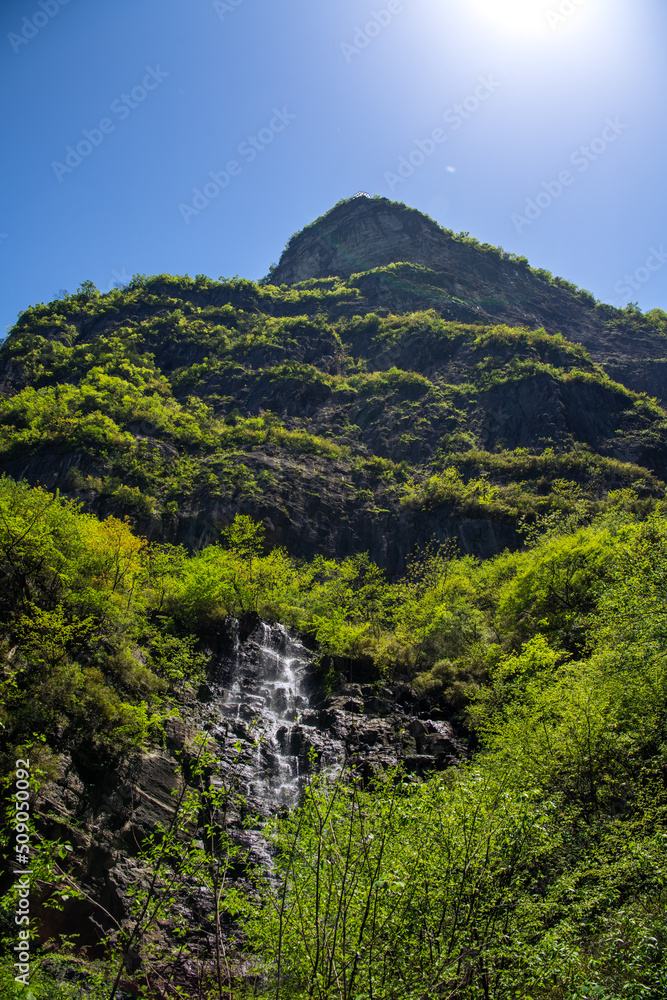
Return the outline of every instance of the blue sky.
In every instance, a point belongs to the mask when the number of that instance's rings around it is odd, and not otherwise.
[[[358,189],[395,198],[428,213],[445,226],[522,255],[619,306],[637,300],[642,308],[667,307],[667,241],[665,178],[667,67],[667,6],[663,0],[298,0],[67,0],[5,0],[0,11],[0,98],[3,147],[0,210],[0,332],[13,323],[19,310],[90,280],[103,290],[137,272],[260,278],[294,232]]]

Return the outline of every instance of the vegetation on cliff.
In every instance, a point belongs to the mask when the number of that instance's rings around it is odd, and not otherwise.
[[[5,398],[0,409],[0,457],[7,473],[81,500],[97,515],[127,516],[149,537],[193,546],[214,539],[239,510],[264,522],[274,543],[287,543],[297,555],[341,555],[364,551],[394,572],[402,570],[410,549],[428,542],[421,510],[449,526],[436,532],[442,542],[465,518],[500,525],[500,538],[517,543],[520,522],[562,508],[563,483],[580,489],[594,510],[611,490],[633,485],[642,496],[660,496],[666,466],[667,416],[658,403],[611,380],[582,347],[545,331],[453,323],[430,311],[395,314],[368,312],[356,286],[333,279],[305,282],[297,288],[158,276],[100,296],[89,282],[75,295],[25,311],[2,349],[0,376]],[[457,531],[463,549],[487,556],[491,551]]]
[[[23,312],[0,351],[0,763],[8,794],[17,758],[30,757],[33,782],[55,779],[64,754],[95,786],[117,762],[164,745],[169,725],[206,684],[207,656],[229,619],[253,614],[297,629],[316,653],[320,686],[335,691],[344,657],[456,726],[470,752],[457,766],[419,779],[405,772],[311,777],[299,808],[273,821],[274,872],[249,871],[213,816],[229,792],[207,786],[205,770],[186,756],[172,827],[148,838],[143,850],[154,888],[135,890],[139,910],[155,896],[151,934],[139,914],[131,935],[100,936],[59,972],[53,953],[70,948],[33,924],[33,992],[37,1000],[108,1000],[121,979],[141,996],[198,995],[357,1000],[518,1000],[663,1000],[667,991],[666,846],[667,411],[643,389],[657,385],[667,321],[664,311],[615,310],[566,282],[463,234],[444,233],[458,260],[473,262],[458,285],[450,273],[408,259],[342,277],[312,277],[295,285],[137,274],[128,287],[101,295],[92,284]],[[39,799],[31,896],[46,914],[80,891],[91,860],[78,848],[81,817],[55,817]],[[182,911],[178,953],[160,952],[152,930],[178,902],[174,887],[195,871],[213,893],[217,975],[208,979]],[[16,885],[0,879],[0,992],[13,997]],[[222,975],[220,921],[224,911],[244,933],[244,976]],[[227,891],[226,872],[236,867],[247,879],[248,895]],[[12,813],[4,810],[3,855],[10,860]],[[319,219],[288,245],[289,254],[318,232]],[[497,269],[520,282],[487,282]],[[189,985],[178,985],[175,969],[189,968]]]
[[[371,656],[385,673],[399,675],[464,721],[481,746],[470,763],[417,785],[388,777],[371,787],[314,780],[300,809],[274,828],[282,896],[268,883],[264,907],[251,906],[244,920],[267,983],[282,996],[423,996],[425,988],[463,997],[662,997],[665,986],[664,862],[667,677],[664,658],[667,528],[662,505],[649,505],[629,489],[613,494],[606,509],[586,525],[571,511],[548,523],[524,550],[481,562],[438,547],[415,556],[402,580],[390,583],[367,557],[299,562],[282,549],[263,549],[261,527],[239,516],[219,543],[189,556],[182,548],[144,541],[114,516],[101,521],[58,498],[6,478],[0,481],[3,575],[3,771],[9,773],[16,755],[30,754],[45,776],[64,746],[100,767],[133,744],[160,740],[162,720],[177,709],[179,692],[203,676],[198,641],[226,616],[252,610],[308,631],[328,650]],[[59,985],[41,995],[75,997],[77,988]],[[11,891],[3,903],[10,918]]]

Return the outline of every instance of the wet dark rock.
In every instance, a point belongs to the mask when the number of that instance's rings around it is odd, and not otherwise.
[[[185,723],[178,719],[172,718],[167,720],[165,724],[166,740],[167,749],[172,753],[183,750],[188,739],[189,731]]]
[[[349,699],[337,699],[343,711],[344,711],[356,714],[362,713],[364,709],[364,703],[357,699],[351,698]]]
[[[381,675],[379,669],[371,657],[354,657],[334,655],[326,659],[327,667],[330,663],[336,671],[351,684],[363,684],[378,680]]]
[[[372,770],[400,765],[421,775],[430,769],[447,766],[464,752],[449,723],[424,716],[424,706],[408,685],[349,680],[334,694],[321,698],[312,653],[297,636],[281,626],[264,623],[250,617],[228,634],[219,654],[220,660],[214,655],[208,672],[212,698],[202,709],[204,716],[214,722],[227,773],[233,773],[246,782],[245,790],[252,809],[267,814],[296,802],[314,761],[318,769],[336,771],[345,762],[361,767],[366,758]],[[231,756],[219,734],[223,718],[242,748]]]
[[[107,799],[106,804],[111,812],[127,818],[122,828],[124,842],[132,850],[137,850],[147,835],[153,832],[158,824],[168,826],[173,814],[174,801],[172,791],[180,787],[182,780],[177,774],[174,758],[159,751],[140,757],[132,784],[126,783]]]
[[[204,702],[210,702],[213,698],[213,693],[211,689],[208,684],[203,683],[198,687],[197,694],[197,700]]]
[[[411,735],[417,740],[421,739],[428,734],[428,730],[424,722],[418,719],[412,719],[407,728]]]
[[[436,761],[434,757],[420,754],[407,756],[404,760],[406,770],[410,773],[420,776],[424,776],[436,769]]]

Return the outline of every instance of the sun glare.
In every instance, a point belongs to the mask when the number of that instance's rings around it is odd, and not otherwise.
[[[498,30],[516,35],[534,36],[544,34],[548,26],[546,9],[548,5],[541,0],[473,0],[473,6],[481,18]]]

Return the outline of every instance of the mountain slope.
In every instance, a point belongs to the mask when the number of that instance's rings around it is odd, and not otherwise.
[[[667,399],[667,314],[656,309],[648,317],[596,303],[593,296],[561,278],[553,278],[548,271],[531,269],[527,260],[488,244],[481,244],[466,233],[454,234],[418,211],[385,199],[360,196],[342,202],[291,239],[269,279],[274,283],[292,285],[310,278],[337,276],[347,278],[358,272],[375,271],[358,280],[370,307],[384,306],[394,312],[433,307],[444,317],[465,322],[504,323],[545,329],[586,346],[594,361],[604,365],[609,375],[629,387]],[[387,270],[387,266],[400,262],[411,266]]]
[[[297,284],[137,276],[127,288],[102,295],[87,281],[75,295],[24,311],[0,354],[0,469],[23,482],[0,475],[0,765],[8,792],[0,816],[6,873],[0,881],[0,995],[13,995],[16,955],[24,962],[11,869],[29,850],[35,886],[30,898],[32,985],[41,997],[97,996],[163,994],[165,982],[187,996],[333,994],[405,997],[664,998],[667,665],[665,659],[667,414],[657,402],[613,380],[594,354],[607,339],[660,347],[663,319],[586,303],[586,293],[565,289],[590,327],[590,349],[556,331],[510,325],[459,298],[460,319],[446,316],[441,270],[395,261],[345,276],[311,277]],[[500,309],[512,306],[491,268],[483,294]],[[271,863],[258,815],[276,812]],[[525,270],[554,309],[553,281]],[[471,266],[482,268],[495,254],[469,245]],[[321,954],[332,959],[330,979],[314,976]]]
[[[405,264],[349,277],[312,279],[295,286],[161,276],[135,279],[128,288],[101,295],[87,282],[76,295],[25,310],[1,351],[0,384],[5,397],[0,415],[0,443],[3,471],[81,499],[95,513],[129,515],[145,535],[198,547],[214,539],[239,510],[263,521],[271,542],[283,544],[294,554],[343,556],[364,550],[391,572],[400,571],[410,550],[432,538],[457,538],[462,551],[485,556],[520,543],[520,523],[569,508],[578,496],[593,511],[613,489],[634,485],[641,496],[661,495],[666,475],[667,419],[659,405],[611,380],[582,347],[545,331],[447,321],[435,309],[392,313],[385,307],[374,308],[376,280],[405,284]],[[425,270],[409,264],[411,286]]]

